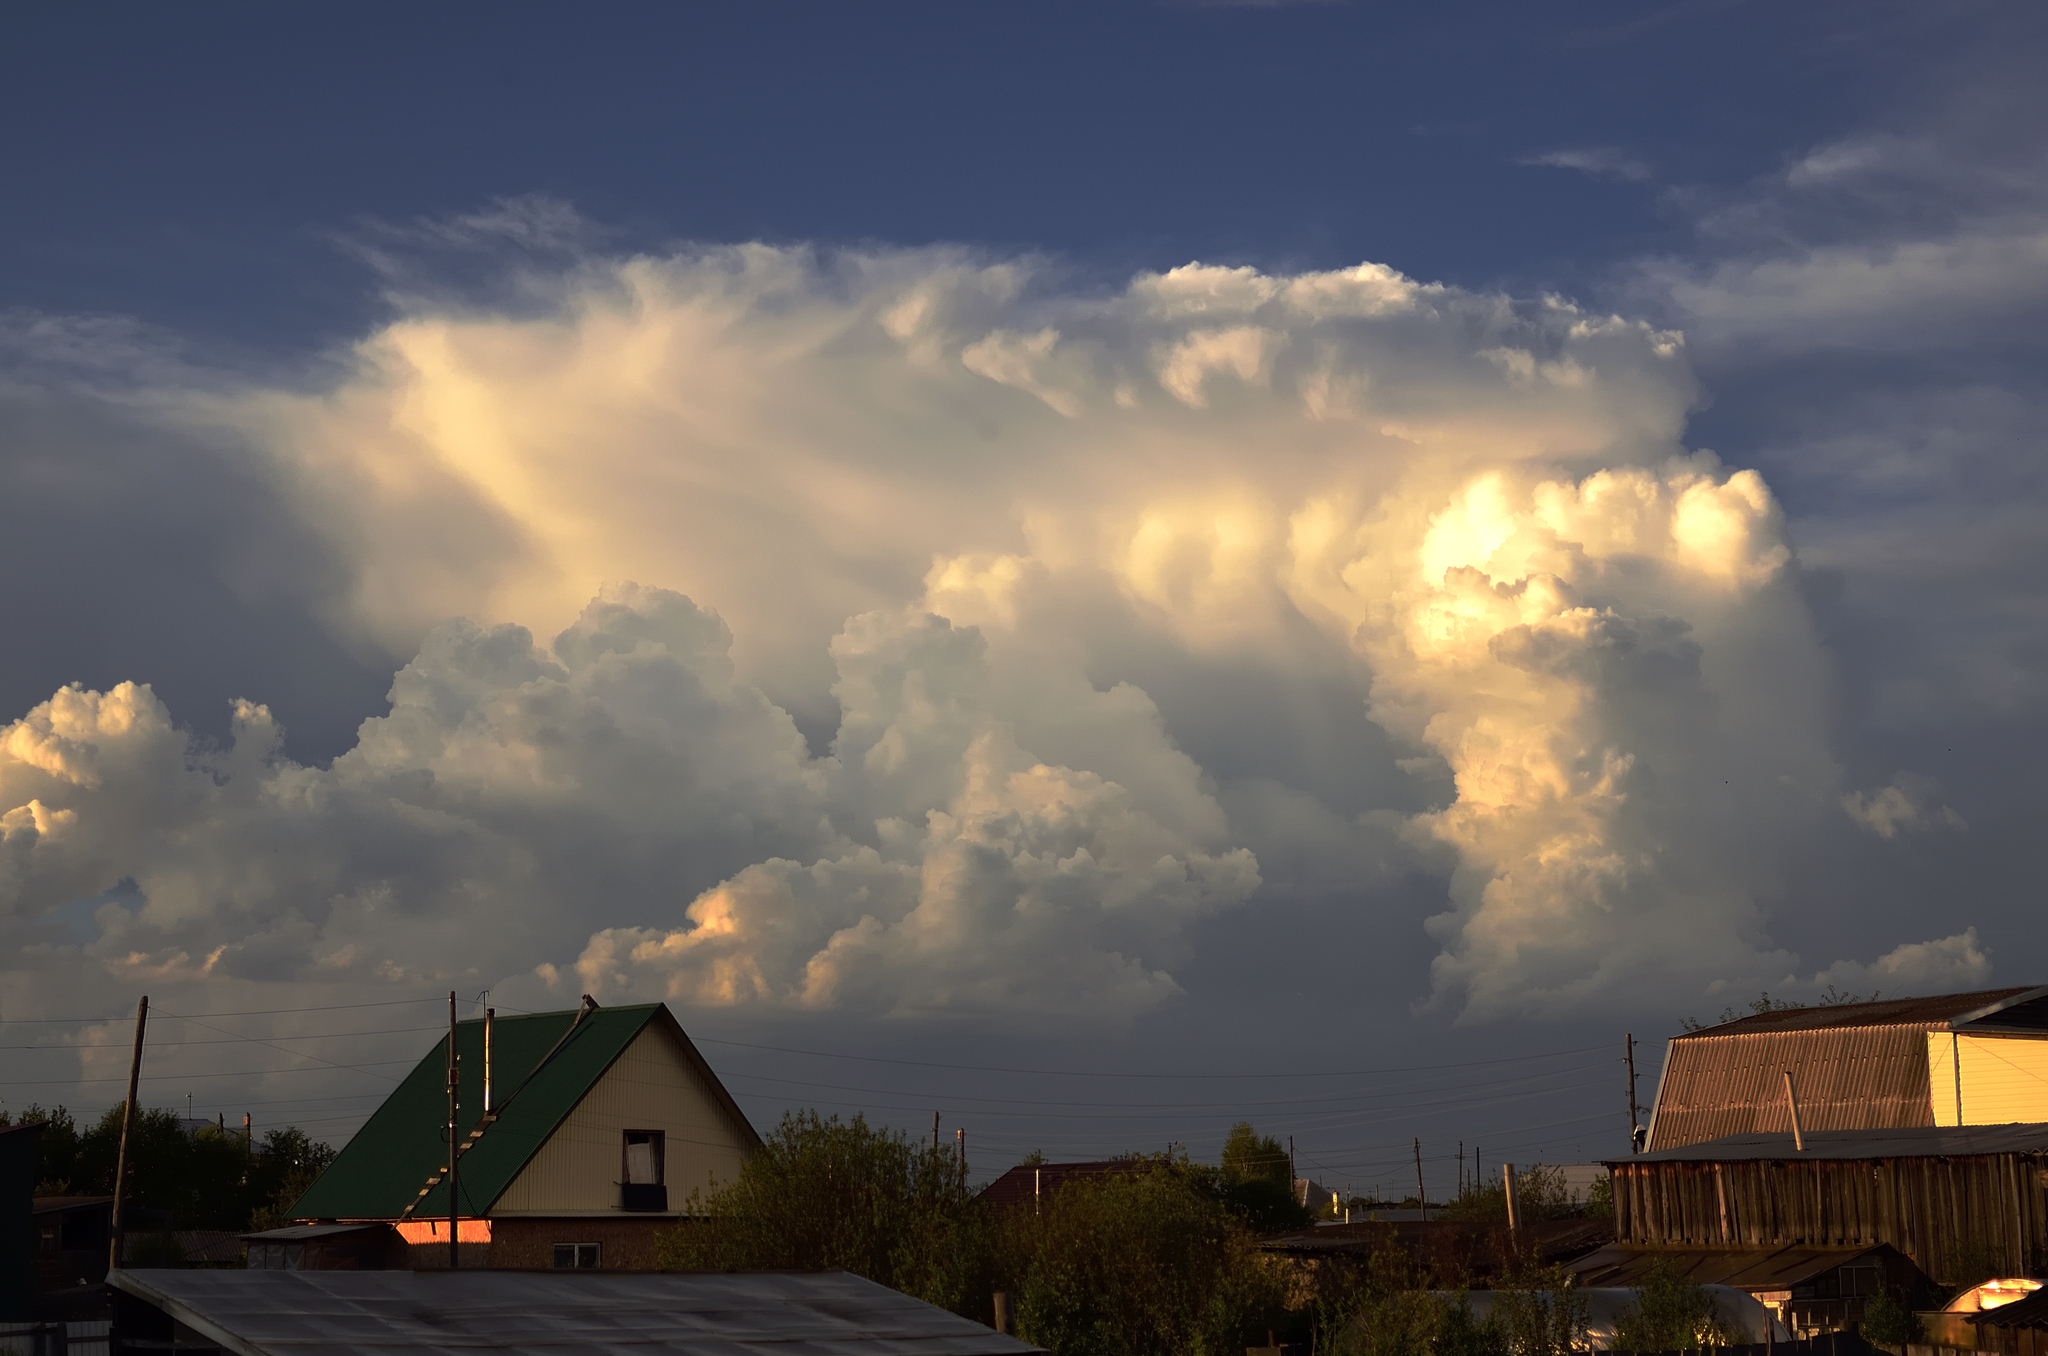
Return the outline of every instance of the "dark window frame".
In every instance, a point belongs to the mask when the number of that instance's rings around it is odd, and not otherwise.
[[[621,1169],[619,1181],[623,1184],[665,1186],[665,1131],[658,1129],[629,1129],[622,1131],[621,1148]],[[644,1136],[653,1149],[654,1180],[646,1183],[634,1183],[629,1168],[629,1150],[636,1136]]]

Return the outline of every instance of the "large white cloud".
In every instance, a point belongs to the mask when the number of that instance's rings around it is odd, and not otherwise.
[[[1371,848],[1454,864],[1432,983],[1440,1006],[1480,1018],[1774,977],[1796,962],[1771,940],[1775,863],[1800,832],[1848,829],[1832,747],[1828,665],[1804,609],[1780,512],[1763,480],[1679,443],[1696,391],[1679,336],[1549,298],[1526,301],[1416,283],[1380,266],[1291,276],[1191,265],[1107,293],[1067,294],[1036,264],[939,251],[840,254],[756,246],[578,264],[529,278],[516,303],[487,311],[424,301],[356,348],[346,376],[317,390],[151,377],[152,417],[241,439],[304,529],[349,567],[322,604],[336,629],[404,656],[390,711],[327,769],[289,761],[265,709],[245,704],[223,748],[195,745],[145,687],[62,692],[6,730],[0,756],[1,896],[20,935],[58,906],[133,882],[137,897],[100,906],[86,942],[40,941],[43,971],[277,982],[573,982],[607,994],[868,1011],[1135,1012],[1173,993],[1195,923],[1253,900],[1273,867],[1339,876]],[[1173,725],[1131,671],[1141,650],[1155,672],[1249,673],[1263,696],[1334,683],[1393,736],[1400,759],[1337,774],[1372,792],[1342,805],[1311,755],[1199,762],[1208,731]],[[1349,906],[1412,933],[1361,881]]]

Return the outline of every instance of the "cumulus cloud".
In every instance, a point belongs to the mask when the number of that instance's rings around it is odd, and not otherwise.
[[[1870,792],[1851,792],[1842,798],[1843,810],[1860,826],[1883,839],[1939,828],[1962,830],[1968,826],[1953,809],[1939,802],[1940,786],[1930,779],[1903,772],[1889,785]]]
[[[1975,928],[1942,939],[1901,945],[1869,965],[1853,961],[1841,961],[1815,975],[1812,987],[1866,997],[1878,992],[1892,997],[1979,988],[1990,978],[1990,961],[1985,948],[1980,945]]]
[[[1799,833],[1840,820],[1827,661],[1806,611],[1780,507],[1764,481],[1679,441],[1696,389],[1679,335],[1549,298],[1530,301],[1418,283],[1380,266],[1284,276],[1193,263],[1100,295],[1062,293],[1033,262],[938,250],[838,254],[759,245],[577,263],[527,277],[516,308],[415,301],[320,388],[157,383],[160,417],[252,446],[285,510],[346,568],[319,602],[336,632],[406,656],[383,715],[326,769],[291,760],[267,709],[245,702],[218,747],[185,733],[146,686],[64,690],[6,729],[0,757],[1,900],[20,935],[79,972],[317,982],[551,983],[697,1003],[850,1010],[1131,1014],[1170,998],[1201,920],[1253,906],[1277,859],[1305,877],[1339,878],[1370,848],[1451,870],[1447,905],[1429,920],[1436,1004],[1471,1018],[1560,1011],[1796,965],[1772,939],[1772,867]],[[1325,690],[1387,731],[1396,757],[1330,770],[1312,719],[1283,748],[1233,749],[1215,730],[1269,714],[1165,702],[1192,675],[1275,704]],[[55,909],[118,887],[140,902],[100,906],[82,944],[35,932]],[[1389,906],[1362,882],[1345,904],[1377,919]]]

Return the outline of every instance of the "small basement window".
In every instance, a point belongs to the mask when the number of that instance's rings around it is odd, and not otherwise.
[[[557,1269],[598,1269],[601,1264],[601,1244],[596,1242],[580,1243],[557,1243],[553,1245],[553,1266]]]

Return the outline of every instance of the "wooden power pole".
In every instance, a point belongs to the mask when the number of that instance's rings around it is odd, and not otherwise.
[[[109,1245],[109,1267],[118,1270],[122,1260],[123,1234],[126,1222],[125,1206],[130,1137],[138,1093],[139,1071],[144,1045],[148,999],[144,994],[138,1005],[126,1099],[118,1148]]]
[[[459,1234],[458,1173],[459,1138],[458,1130],[459,1090],[459,1059],[457,1051],[457,1003],[455,991],[449,993],[449,1043],[447,1069],[448,1091],[448,1163],[447,1180],[449,1192],[449,1268],[454,1269],[459,1266],[458,1238]]]
[[[1422,1164],[1419,1147],[1419,1137],[1415,1137],[1414,1142],[1414,1154],[1418,1185],[1418,1204],[1420,1208],[1422,1222],[1428,1222],[1428,1208],[1426,1198],[1426,1191],[1424,1186]]]
[[[1631,1154],[1639,1152],[1638,1107],[1636,1095],[1636,1077],[1633,1056],[1633,1037],[1631,1032],[1625,1035],[1625,1060],[1627,1072],[1627,1089]]]

